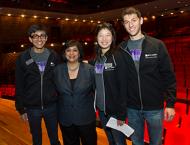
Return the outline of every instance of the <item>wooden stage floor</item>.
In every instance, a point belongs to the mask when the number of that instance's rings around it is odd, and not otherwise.
[[[28,123],[23,122],[19,117],[19,115],[16,111],[14,105],[14,101],[4,99],[0,98],[0,145],[32,145],[30,132],[29,129]],[[98,145],[108,145],[108,143],[105,134],[103,130],[99,128],[97,128],[98,140]],[[42,123],[43,129],[43,145],[49,145],[49,141],[47,135],[44,125],[44,123]],[[62,142],[61,133],[59,129],[59,137],[62,144]],[[132,143],[128,141],[128,145],[129,145]]]

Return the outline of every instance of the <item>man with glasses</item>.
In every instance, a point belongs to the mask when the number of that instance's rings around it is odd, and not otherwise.
[[[51,145],[60,145],[58,138],[58,131],[57,108],[57,100],[55,88],[52,78],[54,68],[58,64],[59,60],[56,53],[52,50],[45,48],[46,43],[48,38],[46,32],[45,27],[41,25],[33,25],[28,29],[29,41],[34,45],[30,48],[29,48],[20,54],[16,61],[16,100],[15,105],[17,110],[21,116],[22,119],[29,122],[30,130],[32,137],[33,145],[42,145],[42,133],[41,122],[43,118],[44,120]]]

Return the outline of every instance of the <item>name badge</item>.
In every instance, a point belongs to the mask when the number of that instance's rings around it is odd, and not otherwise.
[[[29,65],[35,61],[31,58],[32,59],[28,59],[25,63],[27,64],[25,65]]]

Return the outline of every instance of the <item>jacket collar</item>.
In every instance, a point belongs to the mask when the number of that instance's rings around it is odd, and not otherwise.
[[[121,42],[119,46],[119,48],[123,50],[127,50],[126,47],[127,47],[127,43],[130,38],[128,36],[128,38]],[[149,36],[144,32],[141,33],[144,35],[146,41],[146,38]]]
[[[84,69],[85,71],[84,66],[85,68],[84,63],[81,62],[79,68],[77,77],[73,87],[73,89],[72,91],[71,84],[68,71],[67,63],[63,63],[63,68],[64,74],[67,74],[62,77],[65,77],[66,82],[64,82],[68,84],[68,88],[71,92],[76,91],[77,91],[79,87],[77,86],[80,86],[81,81],[85,79],[83,78],[84,76],[84,71],[83,73]]]

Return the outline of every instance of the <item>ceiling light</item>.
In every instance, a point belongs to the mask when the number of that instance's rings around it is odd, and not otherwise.
[[[144,17],[143,20],[146,21],[149,19],[146,17]]]
[[[49,19],[50,18],[46,16],[45,19]]]
[[[84,22],[86,22],[85,18],[83,21]]]
[[[37,18],[37,16],[35,15],[32,17]]]
[[[182,11],[181,9],[180,13],[184,13],[183,9]]]
[[[23,14],[20,16],[24,18],[26,16]]]
[[[11,16],[13,14],[8,13],[10,14],[7,14],[7,16]]]
[[[156,19],[156,15],[155,17],[153,14],[152,19]]]

